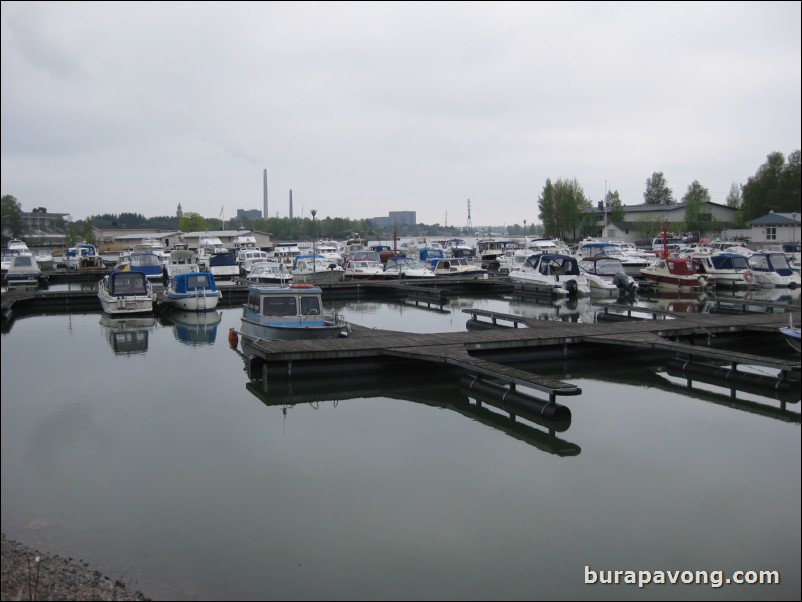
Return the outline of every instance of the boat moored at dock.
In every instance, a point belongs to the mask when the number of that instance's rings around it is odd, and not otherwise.
[[[321,300],[322,291],[319,287],[309,284],[292,284],[288,286],[250,286],[248,292],[248,299],[243,308],[241,331],[244,336],[257,339],[310,339],[333,338],[347,336],[349,326],[338,314],[324,315]]]
[[[143,272],[119,271],[113,271],[98,282],[98,296],[104,312],[114,316],[136,314],[146,314],[152,312],[154,299],[152,287]]]

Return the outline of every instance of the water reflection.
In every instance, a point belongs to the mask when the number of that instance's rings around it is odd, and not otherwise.
[[[100,323],[110,346],[116,355],[125,355],[144,354],[148,349],[149,332],[155,325],[155,318],[151,316],[127,317],[112,317],[103,313],[100,318]]]
[[[329,401],[335,408],[341,401],[375,397],[402,400],[437,408],[450,410],[479,423],[489,426],[542,451],[562,457],[579,455],[582,449],[578,446],[555,435],[559,432],[565,432],[570,426],[570,420],[551,420],[540,417],[534,412],[528,413],[519,407],[518,413],[509,413],[503,400],[493,396],[469,391],[459,383],[461,371],[449,370],[430,371],[436,378],[427,379],[426,387],[420,386],[421,371],[416,370],[414,379],[407,373],[392,375],[367,374],[346,379],[336,377],[301,380],[277,380],[257,379],[246,382],[246,389],[268,407],[278,406],[282,408],[283,419],[287,420],[290,408],[306,404],[317,410]]]
[[[189,346],[210,345],[215,344],[218,327],[222,319],[222,312],[212,311],[203,312],[181,311],[169,309],[160,314],[160,321],[165,325],[172,325],[173,334],[178,341]]]

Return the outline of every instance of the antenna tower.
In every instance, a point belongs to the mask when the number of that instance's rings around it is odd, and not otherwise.
[[[471,205],[470,200],[468,197],[467,204],[467,219],[466,228],[472,228],[471,211]]]

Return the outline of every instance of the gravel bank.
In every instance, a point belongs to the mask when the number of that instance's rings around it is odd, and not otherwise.
[[[93,570],[83,563],[56,555],[45,554],[22,544],[8,539],[2,533],[2,600],[103,600],[134,601],[151,600],[138,591],[130,591],[124,583],[110,579]]]

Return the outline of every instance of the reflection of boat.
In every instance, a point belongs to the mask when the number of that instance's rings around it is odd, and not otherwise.
[[[510,270],[509,277],[513,281],[536,288],[544,293],[553,296],[570,296],[580,297],[590,295],[590,287],[584,274],[580,271],[576,258],[567,255],[557,254],[532,254],[522,263],[517,265]]]
[[[117,355],[129,355],[147,352],[149,331],[155,324],[154,316],[124,317],[114,317],[104,314],[100,318],[100,323],[105,331],[110,345]]]
[[[190,311],[201,312],[216,309],[222,294],[216,287],[215,280],[211,272],[189,272],[175,275],[171,278],[168,286],[163,293],[166,302],[179,309]]]
[[[171,311],[167,316],[173,324],[173,332],[176,339],[181,342],[192,346],[213,344],[216,340],[217,330],[222,318],[222,313],[215,311],[206,312],[184,311]]]
[[[143,272],[113,271],[98,282],[97,287],[98,291],[97,295],[101,303],[104,312],[114,315],[122,315],[148,313],[153,311],[153,293],[151,285]]]
[[[802,351],[802,345],[800,341],[801,335],[800,326],[793,326],[793,319],[792,315],[789,315],[789,324],[787,327],[783,327],[779,329],[782,335],[792,348],[798,352]]]
[[[320,288],[310,284],[295,284],[287,286],[249,286],[248,299],[244,306],[241,321],[242,334],[248,337],[258,339],[300,339],[333,338],[347,335],[347,324],[338,314],[324,315],[321,298],[322,292]]]

